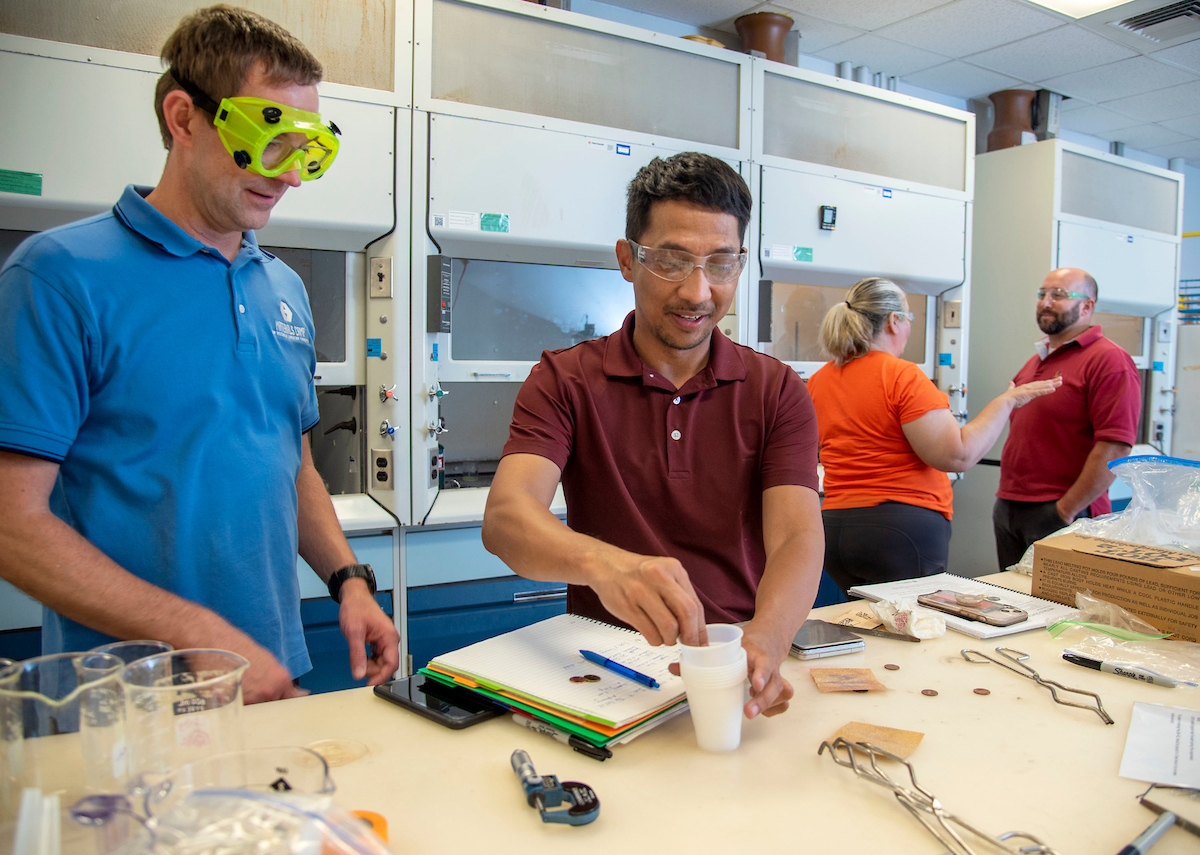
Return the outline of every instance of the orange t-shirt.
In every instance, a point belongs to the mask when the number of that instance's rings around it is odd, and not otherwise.
[[[870,508],[889,500],[935,510],[952,519],[952,489],[947,474],[925,464],[911,448],[900,425],[915,420],[929,412],[948,407],[948,399],[916,365],[882,351],[872,351],[840,368],[831,362],[819,369],[808,382],[808,390],[816,408],[820,446],[820,460],[824,468],[824,509]]]

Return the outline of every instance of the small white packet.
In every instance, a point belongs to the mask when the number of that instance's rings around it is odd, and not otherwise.
[[[943,637],[946,631],[945,617],[938,612],[919,606],[914,599],[906,598],[896,600],[886,600],[870,603],[870,608],[883,623],[887,630],[925,640]]]

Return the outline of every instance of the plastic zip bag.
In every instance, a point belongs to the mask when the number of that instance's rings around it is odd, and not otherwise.
[[[195,790],[163,815],[148,820],[144,829],[117,851],[116,855],[207,855],[216,852],[228,855],[393,855],[363,820],[333,805],[331,796],[290,793],[271,793],[234,789]]]
[[[1052,636],[1067,642],[1067,651],[1101,662],[1143,670],[1187,686],[1200,686],[1200,644],[1184,641],[1168,640],[1151,625],[1118,605],[1097,598],[1089,592],[1076,592],[1077,617],[1052,624],[1048,629]]]
[[[1074,533],[1145,545],[1157,546],[1200,554],[1200,463],[1185,459],[1154,455],[1141,455],[1120,458],[1109,463],[1109,468],[1129,486],[1133,494],[1128,506],[1123,511],[1091,519],[1078,519],[1054,534]],[[1008,569],[1032,576],[1034,546],[1030,546],[1017,564]]]

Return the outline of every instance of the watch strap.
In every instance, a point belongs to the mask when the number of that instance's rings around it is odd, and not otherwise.
[[[331,597],[335,603],[340,603],[340,589],[345,581],[352,578],[361,578],[366,581],[371,595],[376,594],[376,582],[374,572],[369,564],[352,564],[341,568],[331,575],[328,581],[328,589]]]

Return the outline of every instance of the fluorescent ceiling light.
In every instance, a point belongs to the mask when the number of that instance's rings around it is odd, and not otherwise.
[[[1076,19],[1082,18],[1123,4],[1128,0],[1029,0],[1036,4]]]

